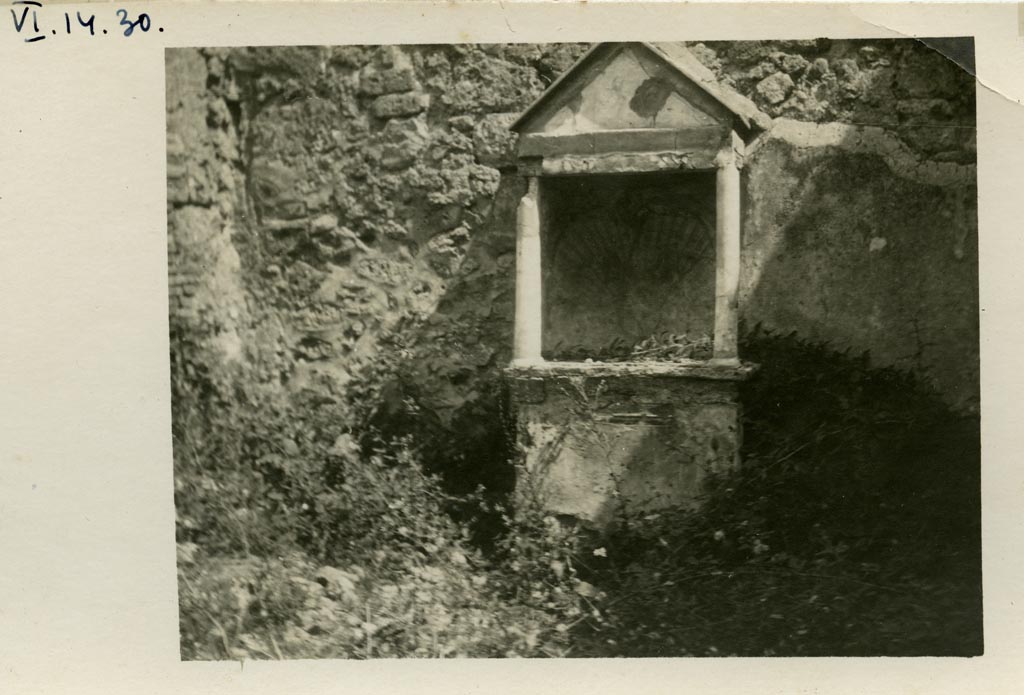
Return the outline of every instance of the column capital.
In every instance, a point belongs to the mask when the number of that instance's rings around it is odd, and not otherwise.
[[[742,138],[734,131],[733,131],[719,150],[714,161],[716,167],[720,169],[726,167],[731,166],[737,169],[742,169],[744,164],[745,154],[745,144]]]
[[[731,145],[720,149],[715,157],[714,162],[715,166],[719,169],[729,167],[740,168],[739,158]]]

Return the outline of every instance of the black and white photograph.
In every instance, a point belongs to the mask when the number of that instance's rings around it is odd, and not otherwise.
[[[210,47],[166,48],[167,275],[180,656],[184,661],[318,659],[813,656],[982,656],[978,208],[974,41],[973,37],[722,41]]]

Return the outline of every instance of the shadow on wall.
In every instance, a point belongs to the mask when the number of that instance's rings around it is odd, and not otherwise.
[[[499,371],[510,362],[513,326],[515,227],[516,208],[527,187],[518,176],[502,176],[489,214],[465,248],[465,258],[429,316],[403,333],[404,351],[386,395],[369,422],[384,438],[411,436],[423,453],[427,468],[442,475],[453,493],[469,493],[481,485],[500,497],[512,491],[515,481],[509,462],[515,457],[514,422],[506,384]]]
[[[826,146],[800,147],[800,136],[811,140],[822,127],[790,122],[780,124],[781,137],[773,137],[754,157],[747,169],[741,302],[745,321],[857,351],[869,350],[873,365],[906,368],[926,379],[953,407],[977,413],[979,402],[979,334],[976,188],[973,165],[921,161],[896,143],[893,135],[880,131],[837,128]]]

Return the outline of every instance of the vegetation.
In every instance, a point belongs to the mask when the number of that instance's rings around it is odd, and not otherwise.
[[[696,359],[711,359],[713,351],[713,342],[711,337],[705,333],[693,338],[685,334],[677,334],[662,330],[630,345],[618,337],[606,345],[594,349],[581,345],[568,346],[559,342],[554,351],[560,360],[581,360],[589,358],[604,361],[618,362],[631,361],[674,361]]]
[[[970,655],[982,652],[978,419],[955,415],[911,375],[896,370],[870,368],[867,356],[850,356],[818,344],[755,329],[744,339],[744,355],[763,367],[745,389],[744,467],[732,474],[711,479],[700,513],[668,512],[621,518],[614,532],[602,538],[547,516],[526,497],[512,511],[507,490],[467,490],[441,474],[436,452],[382,421],[375,396],[401,373],[383,365],[353,385],[354,403],[284,402],[253,387],[219,399],[196,372],[175,374],[175,464],[182,654],[189,659],[327,657],[795,655]],[[507,425],[495,416],[492,426],[499,433]]]

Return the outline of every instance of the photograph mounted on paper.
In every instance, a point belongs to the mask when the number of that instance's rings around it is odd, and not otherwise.
[[[978,252],[973,39],[898,39],[170,49],[166,50],[169,307],[181,659],[748,656],[973,656],[982,654]]]

